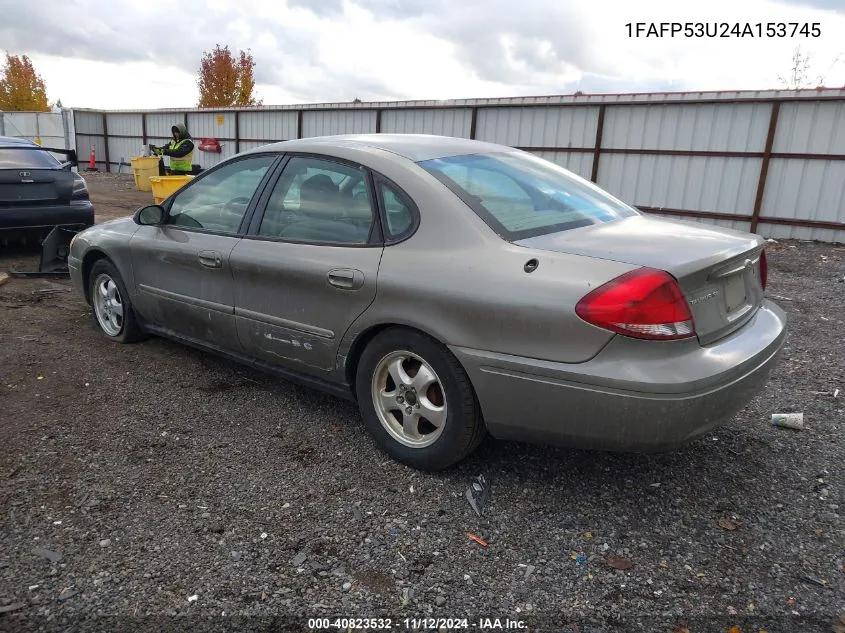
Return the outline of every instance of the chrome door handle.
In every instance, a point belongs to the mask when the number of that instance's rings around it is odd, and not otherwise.
[[[361,271],[353,269],[333,269],[327,273],[327,280],[329,284],[342,289],[353,290],[361,288],[364,283],[364,276]]]
[[[222,268],[222,257],[218,252],[212,251],[200,251],[198,255],[198,260],[201,265],[208,268]]]

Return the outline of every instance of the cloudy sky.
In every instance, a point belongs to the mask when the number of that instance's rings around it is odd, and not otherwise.
[[[142,108],[195,106],[197,100],[196,75],[202,53],[220,42],[236,50],[250,49],[256,61],[257,96],[267,104],[338,101],[342,100],[437,99],[598,92],[677,90],[760,89],[779,87],[778,75],[788,76],[795,46],[810,57],[810,78],[824,76],[826,86],[845,86],[845,0],[710,0],[706,2],[647,0],[191,0],[183,3],[121,0],[0,0],[0,50],[29,55],[45,80],[50,100],[61,99],[65,107]],[[701,22],[738,23],[818,23],[821,37],[767,38],[661,38],[629,37],[626,23]]]

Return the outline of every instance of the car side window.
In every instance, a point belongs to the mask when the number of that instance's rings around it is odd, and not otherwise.
[[[409,230],[413,228],[414,219],[412,209],[405,201],[405,197],[389,184],[383,182],[379,182],[386,219],[388,237],[392,239],[396,239],[404,236]]]
[[[239,160],[218,169],[194,183],[188,185],[183,191],[176,194],[169,210],[167,224],[175,226],[227,233],[237,233],[246,210],[257,188],[277,157],[268,155]]]
[[[312,157],[293,157],[287,163],[270,197],[258,232],[261,236],[279,238],[289,241],[347,244],[367,244],[374,219],[374,214],[368,190],[367,173],[361,168]]]

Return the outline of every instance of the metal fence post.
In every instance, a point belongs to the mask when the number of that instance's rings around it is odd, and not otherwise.
[[[108,134],[107,117],[106,113],[104,111],[102,114],[103,137],[104,139],[104,153],[106,172],[110,172],[109,140]]]
[[[240,153],[240,111],[235,110],[234,113],[234,120],[235,152],[236,154]]]
[[[767,174],[772,151],[773,143],[776,131],[780,106],[780,102],[774,102],[772,106],[767,137],[762,162],[753,211],[750,224],[750,231],[756,234],[761,211],[764,192],[767,179]]]
[[[599,107],[595,140],[591,173],[591,181],[596,184],[598,174],[604,123],[605,117],[606,105],[602,103]]]
[[[70,137],[69,112],[63,108],[61,112],[63,133],[65,149],[71,149]]]

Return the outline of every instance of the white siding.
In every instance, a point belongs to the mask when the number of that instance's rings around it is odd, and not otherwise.
[[[837,154],[845,154],[845,102],[833,103],[793,103],[783,104],[780,109],[777,130],[773,146],[773,152],[804,153]]]
[[[536,155],[559,165],[588,180],[591,176],[593,157],[592,152],[566,152],[544,151],[536,151]]]
[[[614,195],[631,204],[664,208],[750,215],[753,207],[762,159],[676,156],[632,155],[609,154],[602,156],[599,171],[598,184]]]
[[[500,108],[480,109],[477,114],[476,139],[517,147],[562,147],[591,148],[595,146],[596,129],[599,109],[595,107],[531,107],[527,108]]]
[[[739,104],[666,105],[651,107],[631,106],[611,107],[606,109],[602,142],[602,148],[621,148],[707,151],[763,152],[768,129],[771,104],[765,103]]]
[[[102,114],[98,113],[83,111],[75,111],[74,116],[77,134],[103,134]]]
[[[112,165],[117,165],[122,158],[124,163],[128,163],[131,158],[142,155],[140,151],[142,145],[140,136],[136,139],[109,137],[108,141],[109,153],[109,160]],[[105,158],[98,155],[98,158],[106,159]]]
[[[202,113],[189,113],[187,116],[187,127],[190,134],[198,143],[200,138],[231,139],[235,139],[235,114],[231,112],[227,113],[223,112],[204,112]],[[222,117],[222,121],[218,122],[218,117]]]
[[[179,112],[177,113],[163,113],[147,114],[146,119],[147,133],[148,137],[167,138],[172,138],[171,127],[179,123],[184,123],[185,118],[183,113]]]
[[[367,133],[374,133],[376,126],[376,112],[372,110],[349,110],[351,111],[327,112],[310,112],[306,111],[303,115],[303,137],[312,137],[316,136]]]
[[[471,116],[471,109],[449,109],[435,110],[394,109],[383,111],[381,117],[381,133],[408,133],[441,135],[467,138],[470,136]]]
[[[106,115],[106,123],[109,135],[126,136],[133,136],[139,139],[139,144],[142,137],[142,116],[139,114],[120,114],[110,113]]]
[[[63,149],[68,149],[67,137],[64,118],[62,112],[0,112],[0,135],[26,139],[38,142],[44,147],[49,147]],[[56,155],[60,160],[64,160],[64,156]]]
[[[253,112],[240,112],[239,131],[239,137],[246,139],[252,139],[266,141],[281,141],[297,138],[297,113],[289,111],[284,112],[276,111],[255,111]],[[250,149],[242,141],[241,145],[242,149]]]
[[[794,159],[771,159],[760,217],[789,218],[830,222],[845,222],[845,161],[829,161]],[[773,237],[845,242],[845,230],[835,231],[827,229],[778,225],[766,225],[766,229]]]

